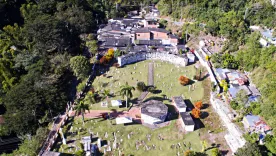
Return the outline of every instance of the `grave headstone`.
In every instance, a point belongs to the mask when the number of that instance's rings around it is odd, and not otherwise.
[[[102,139],[98,138],[97,143],[97,144],[100,149],[101,145],[101,140]]]

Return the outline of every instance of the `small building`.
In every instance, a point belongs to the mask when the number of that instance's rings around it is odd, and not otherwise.
[[[247,115],[243,118],[242,122],[244,125],[244,127],[247,131],[253,133],[251,132],[258,133],[264,133],[266,134],[271,131],[271,128],[267,125],[265,121],[262,120],[259,116],[251,115]]]
[[[230,73],[226,73],[226,75],[228,79],[230,84],[234,84],[243,85],[247,83],[248,82],[248,78],[243,74],[237,71],[231,71]]]
[[[227,69],[220,68],[216,68],[215,71],[215,73],[217,77],[219,80],[219,81],[226,80],[227,79],[227,75],[226,74],[231,72],[231,70]]]
[[[194,131],[195,124],[190,114],[191,113],[185,112],[180,112],[180,118],[179,118],[182,128],[186,130],[185,131],[189,132]]]
[[[260,38],[259,43],[260,41],[260,43],[263,47],[267,47],[269,45],[267,41],[263,38]]]
[[[158,39],[163,40],[169,39],[169,36],[170,32],[165,29],[159,28],[149,28],[150,30],[153,34],[154,39]]]
[[[133,48],[132,51],[135,52],[147,52],[148,50],[148,49],[147,45],[138,45],[133,47],[131,48]]]
[[[135,32],[135,40],[149,40],[153,39],[153,35],[149,29],[147,28],[140,28],[141,29],[137,29]]]
[[[261,33],[263,37],[263,39],[267,40],[269,44],[276,45],[276,37],[273,37],[273,30],[265,29],[267,30],[261,31]]]
[[[229,97],[232,99],[235,99],[237,94],[240,90],[244,90],[249,97],[251,94],[252,94],[248,87],[244,85],[241,86],[237,85],[231,85],[229,89],[228,90]]]
[[[251,92],[253,96],[261,96],[261,94],[258,89],[254,86],[251,85],[248,87]]]
[[[131,117],[117,117],[116,120],[116,124],[123,124],[132,123],[133,122]]]
[[[162,40],[138,40],[136,44],[139,45],[156,46],[158,46],[162,45]]]
[[[187,106],[182,97],[180,96],[175,96],[173,97],[172,98],[172,104],[175,105],[175,106],[179,113],[180,112],[186,112]]]
[[[122,105],[122,101],[120,100],[111,100],[111,103],[112,107],[118,107]]]
[[[106,38],[104,43],[103,44],[104,46],[109,47],[126,47],[131,44],[131,39],[129,38]]]
[[[159,27],[159,23],[155,20],[143,20],[144,27],[147,28],[145,27],[154,28],[158,28]]]
[[[195,56],[192,52],[188,52],[187,55],[189,62],[190,63],[194,63],[195,61]]]
[[[141,119],[144,123],[151,124],[156,124],[164,122],[167,116],[168,111],[168,107],[160,101],[155,100],[151,100],[146,102],[145,102],[141,108]]]

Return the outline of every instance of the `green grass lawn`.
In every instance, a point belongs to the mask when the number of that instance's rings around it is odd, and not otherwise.
[[[195,88],[194,92],[193,90],[189,91],[189,86],[184,86],[180,85],[178,79],[181,75],[185,75],[187,77],[191,79],[195,74],[195,70],[194,65],[183,67],[178,67],[168,62],[154,61],[155,66],[154,71],[154,81],[155,85],[161,92],[157,94],[149,94],[148,97],[162,97],[162,95],[166,95],[170,100],[172,96],[178,96],[183,95],[186,99],[190,99],[193,104],[195,101],[202,100],[204,94],[204,90],[202,85],[202,81],[194,82]],[[136,87],[137,82],[142,81],[147,84],[148,70],[148,63],[153,61],[148,60],[128,65],[122,68],[118,68],[111,67],[104,78],[104,76],[98,76],[93,83],[95,91],[101,92],[105,89],[109,89],[111,93],[114,93],[115,97],[110,97],[110,100],[119,99],[123,100],[119,94],[120,86],[128,82],[129,85]],[[96,110],[115,109],[120,110],[124,110],[124,108],[104,107],[101,107],[100,102],[99,103],[91,105],[90,109]],[[133,92],[133,99],[138,98],[141,93],[137,90]]]
[[[68,142],[71,142],[71,140],[76,140],[76,142],[69,145],[61,145],[64,147],[60,148],[61,142],[58,142],[53,150],[58,151],[64,153],[74,153],[76,149],[69,150],[72,145],[76,145],[80,150],[79,144],[80,138],[84,136],[89,136],[89,128],[95,135],[98,131],[99,137],[103,140],[107,140],[111,141],[112,146],[113,140],[112,132],[117,132],[116,135],[118,140],[124,139],[120,146],[121,151],[126,155],[154,155],[163,156],[174,155],[178,152],[182,155],[184,151],[185,151],[189,148],[184,146],[184,141],[187,146],[190,142],[192,150],[199,151],[201,150],[201,145],[199,136],[197,131],[186,134],[180,132],[176,126],[176,120],[172,121],[169,126],[154,130],[152,130],[142,125],[126,125],[128,126],[120,125],[111,125],[116,120],[108,120],[100,121],[103,119],[87,119],[84,127],[82,124],[81,119],[75,119],[73,125],[73,131],[76,131],[76,127],[80,127],[84,128],[83,132],[80,132],[80,135],[75,136],[67,134],[66,137]],[[139,150],[136,150],[135,143],[138,140],[144,140],[147,146],[151,146],[154,144],[156,147],[156,149],[152,149],[147,151],[143,146],[140,146]],[[171,145],[181,143],[181,148],[176,148],[172,149]],[[148,141],[146,135],[151,134],[151,141]],[[158,137],[159,133],[165,140],[159,140]],[[130,139],[126,136],[131,133],[134,132]],[[108,138],[103,137],[106,131],[108,134]],[[118,156],[118,151],[115,151],[114,154]]]

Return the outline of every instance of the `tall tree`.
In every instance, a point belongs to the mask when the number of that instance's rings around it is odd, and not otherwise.
[[[248,155],[253,156],[262,156],[260,149],[256,143],[249,143],[247,142],[244,147],[240,148],[239,148],[235,154],[237,156],[245,156],[247,155],[250,156]]]
[[[124,98],[125,96],[126,100],[126,109],[128,105],[128,99],[133,97],[132,91],[135,90],[135,87],[128,85],[127,81],[126,84],[121,86],[120,89],[121,87],[120,91],[120,95]]]
[[[89,51],[91,55],[91,57],[96,56],[94,55],[98,52],[98,48],[97,41],[96,40],[92,40],[90,41],[86,41],[86,46],[87,46]]]
[[[75,56],[70,59],[70,66],[73,71],[75,76],[80,79],[83,79],[88,76],[89,70],[90,70],[89,61],[86,57],[82,56]]]
[[[84,103],[84,101],[82,100],[80,100],[77,105],[76,105],[74,109],[75,109],[75,115],[80,114],[82,115],[83,126],[85,121],[84,118],[84,114],[86,113],[86,109],[89,113],[90,112],[89,109],[89,105]]]

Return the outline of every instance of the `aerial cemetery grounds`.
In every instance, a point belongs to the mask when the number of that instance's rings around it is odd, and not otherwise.
[[[88,103],[90,109],[84,112],[84,123],[82,120],[82,115],[72,113],[69,121],[63,128],[61,136],[52,150],[58,152],[78,155],[82,153],[82,149],[87,152],[91,148],[90,144],[96,145],[101,154],[110,155],[176,155],[182,155],[186,150],[199,151],[206,150],[207,154],[211,152],[206,149],[214,146],[211,140],[218,142],[224,142],[221,138],[213,138],[209,136],[209,132],[219,133],[223,133],[223,128],[214,128],[220,124],[216,115],[208,105],[208,97],[210,90],[210,81],[204,76],[205,72],[203,70],[201,82],[193,79],[200,67],[195,64],[189,65],[184,67],[175,65],[164,61],[150,60],[144,61],[126,65],[120,68],[112,67],[102,71],[101,75],[96,77],[88,94],[93,91],[93,95],[97,95],[93,103]],[[172,103],[172,97],[182,97],[187,105],[186,113],[190,114],[196,102],[203,102],[202,114],[206,114],[200,120],[191,115],[194,125],[193,131],[187,133],[180,123],[181,116],[179,116],[175,107]],[[144,123],[141,119],[141,107],[146,104],[152,101],[161,101],[165,108],[168,108],[166,117],[164,122],[151,125]],[[125,98],[120,95],[121,86],[126,85],[126,83],[136,89],[132,91],[133,96],[128,99],[128,107],[125,106]],[[144,82],[148,89],[148,81],[152,81],[150,85],[155,86],[150,90],[139,91],[137,88],[137,82]],[[131,118],[133,122],[128,124],[118,124],[117,118]],[[185,85],[181,85],[179,81],[180,75],[189,78],[189,83]],[[119,101],[118,105],[113,105],[114,101]],[[149,71],[150,63],[153,69]],[[150,110],[155,113],[157,110]],[[143,92],[146,95],[142,96]],[[206,125],[212,123],[212,125]]]

